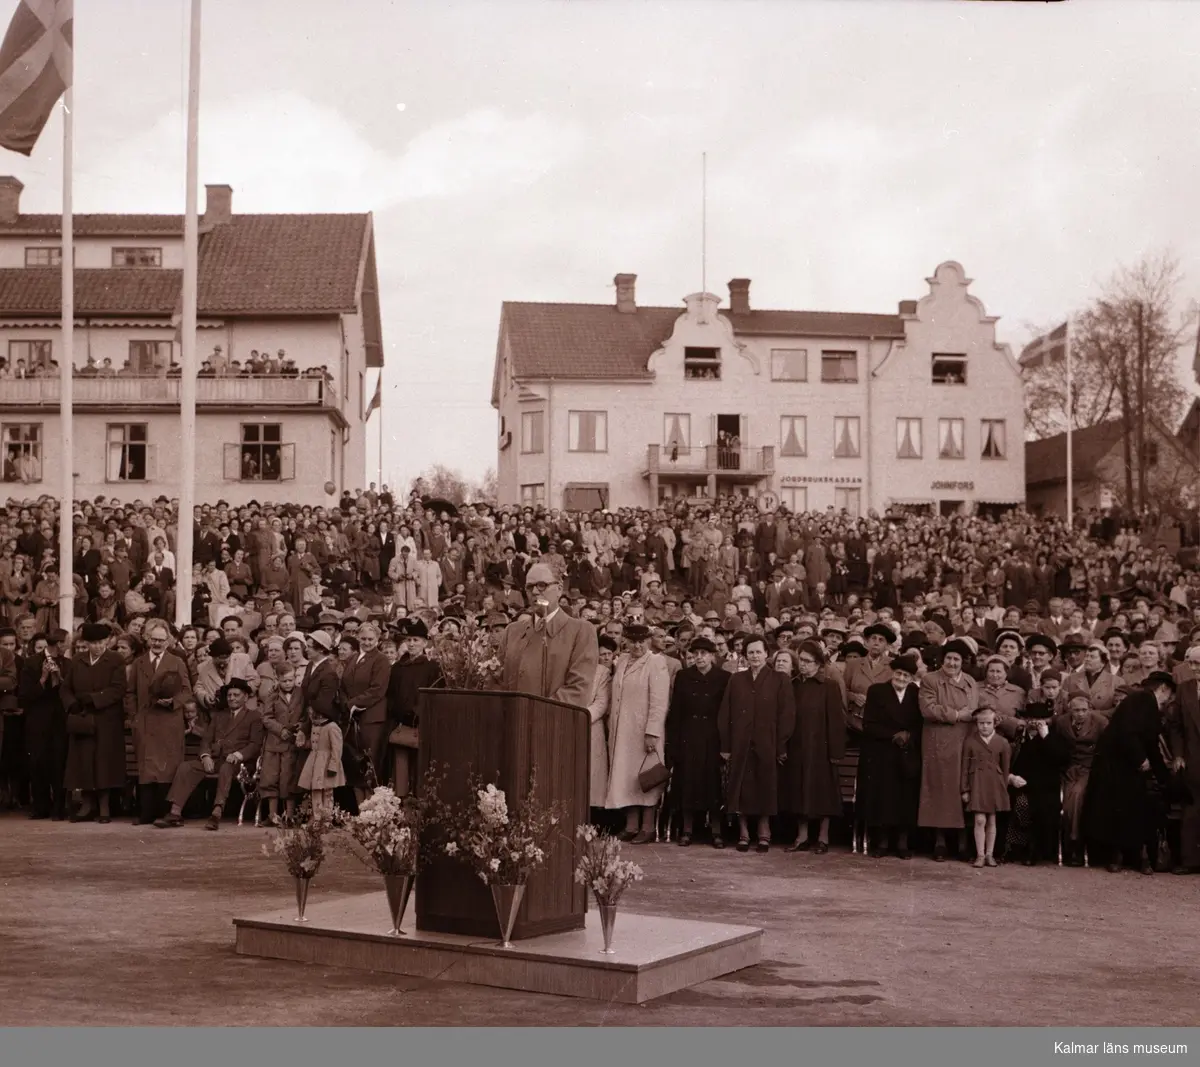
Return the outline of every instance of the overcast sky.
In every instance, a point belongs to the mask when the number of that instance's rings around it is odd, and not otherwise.
[[[1013,349],[1088,301],[1116,266],[1171,246],[1200,295],[1200,91],[1200,2],[969,3],[950,0],[752,0],[392,2],[385,0],[204,0],[200,181],[232,184],[235,211],[374,211],[387,364],[384,382],[386,476],[405,481],[436,460],[478,477],[497,460],[490,383],[502,300],[611,301],[614,273],[636,272],[638,302],[673,305],[700,287],[700,158],[708,152],[708,288],[725,296],[729,277],[749,276],[756,307],[886,312],[928,291],[924,280],[941,260],[958,259]],[[80,211],[183,211],[185,0],[76,0],[76,209]],[[55,118],[29,162],[9,153],[3,171],[23,178],[25,210],[59,211],[59,125]],[[372,479],[378,442],[373,421],[367,444]]]

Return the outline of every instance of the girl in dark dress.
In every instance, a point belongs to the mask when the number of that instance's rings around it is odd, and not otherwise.
[[[1009,743],[996,733],[996,713],[990,708],[979,707],[973,715],[977,732],[967,737],[962,750],[961,790],[963,803],[974,818],[974,835],[977,855],[972,865],[978,868],[999,866],[994,857],[996,834],[996,813],[1011,810],[1008,786],[1024,787],[1026,782],[1010,773],[1012,752]]]

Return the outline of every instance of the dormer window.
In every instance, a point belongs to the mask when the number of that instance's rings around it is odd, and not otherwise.
[[[932,357],[932,384],[967,384],[967,358],[965,354],[949,353],[934,353]]]
[[[112,252],[112,267],[117,268],[162,267],[162,247],[113,247]]]
[[[684,355],[684,375],[686,380],[721,380],[720,348],[686,347]]]

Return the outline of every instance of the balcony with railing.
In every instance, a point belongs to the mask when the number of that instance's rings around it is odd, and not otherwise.
[[[774,446],[755,447],[712,445],[691,447],[651,444],[648,449],[647,475],[713,475],[735,479],[741,477],[756,479],[774,473]]]
[[[197,406],[263,406],[338,408],[338,398],[332,382],[323,377],[241,376],[199,377],[196,382]],[[123,406],[177,408],[180,404],[181,379],[177,377],[119,376],[77,376],[73,378],[73,404],[80,407],[119,408]],[[0,406],[8,408],[31,407],[57,407],[61,400],[61,380],[56,377],[0,379]]]

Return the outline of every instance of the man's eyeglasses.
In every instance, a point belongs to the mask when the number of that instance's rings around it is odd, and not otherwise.
[[[526,589],[528,592],[541,593],[545,591],[553,583],[541,582],[532,582],[527,584]]]

